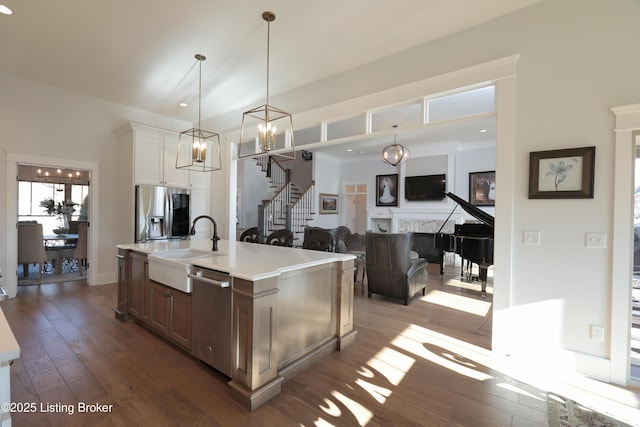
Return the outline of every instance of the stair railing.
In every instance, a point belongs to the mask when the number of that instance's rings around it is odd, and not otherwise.
[[[276,193],[272,199],[263,201],[262,210],[264,211],[263,218],[263,227],[264,233],[263,238],[276,229],[284,227],[286,223],[286,206],[291,204],[291,183],[289,182]]]
[[[308,221],[312,219],[314,209],[315,195],[315,181],[312,181],[295,203],[292,204],[290,208],[290,215],[287,216],[286,224],[287,224],[286,228],[290,229],[294,234],[299,233],[303,233]]]

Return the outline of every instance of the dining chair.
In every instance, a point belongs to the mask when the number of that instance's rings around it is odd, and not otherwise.
[[[335,252],[335,241],[334,237],[332,233],[326,230],[311,230],[305,238],[306,239],[303,245],[303,248],[318,251]]]
[[[78,239],[75,248],[65,249],[60,252],[60,260],[63,262],[68,262],[68,264],[74,271],[76,267],[81,277],[83,274],[83,263],[87,258],[87,246],[88,222],[78,222]]]
[[[23,264],[23,277],[27,279],[29,272],[29,264],[38,264],[38,282],[42,281],[42,274],[43,264],[52,261],[56,260],[58,255],[57,251],[46,251],[43,239],[43,229],[42,224],[36,223],[18,223],[18,264]]]
[[[273,232],[266,238],[266,243],[270,245],[282,246],[291,247],[293,243],[293,234],[291,230],[285,229],[281,229]]]
[[[253,227],[244,231],[241,235],[239,240],[244,242],[259,243],[260,243],[260,237],[258,227]]]

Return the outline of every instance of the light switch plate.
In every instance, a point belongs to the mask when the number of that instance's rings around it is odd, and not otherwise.
[[[540,245],[540,232],[538,231],[524,231],[523,236],[523,243],[526,245]]]
[[[585,246],[588,248],[606,248],[606,233],[595,233],[589,232],[585,234]]]

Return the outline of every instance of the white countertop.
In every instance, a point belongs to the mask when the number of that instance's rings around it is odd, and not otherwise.
[[[228,273],[233,277],[254,281],[279,275],[284,272],[337,261],[346,261],[355,259],[354,255],[318,251],[296,248],[292,248],[245,242],[222,240],[218,242],[218,252],[211,252],[212,242],[209,238],[208,240],[181,240],[163,241],[134,244],[125,244],[117,245],[117,248],[151,254],[159,252],[190,248],[201,250],[210,251],[212,255],[191,260],[192,265]]]
[[[12,332],[0,305],[0,363],[2,364],[19,358],[20,354],[20,348]]]

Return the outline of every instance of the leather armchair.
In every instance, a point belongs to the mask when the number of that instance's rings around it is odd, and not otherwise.
[[[428,262],[423,258],[411,259],[411,253],[413,241],[413,233],[379,233],[367,232],[365,238],[366,264],[368,283],[368,294],[369,298],[374,293],[392,298],[404,300],[404,305],[408,305],[412,297],[421,289],[424,296],[428,277],[426,267]]]

